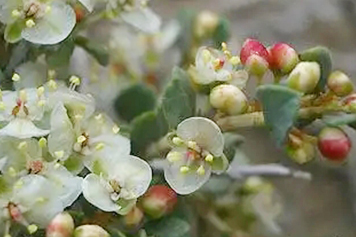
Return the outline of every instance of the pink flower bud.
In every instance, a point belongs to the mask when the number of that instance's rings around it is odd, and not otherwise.
[[[244,93],[237,87],[233,85],[224,85],[226,84],[217,86],[211,91],[209,99],[212,106],[213,107],[227,114],[232,115],[236,115],[241,114],[247,111],[248,107],[248,102],[246,97]]]
[[[84,225],[77,227],[74,232],[74,237],[110,237],[109,233],[101,227],[97,225]]]
[[[276,69],[281,70],[282,73],[286,74],[292,71],[299,61],[299,57],[297,52],[290,45],[283,43],[278,43],[274,45],[269,49],[270,55],[269,63],[271,69]]]
[[[164,185],[155,185],[150,188],[144,196],[141,203],[143,209],[146,214],[153,218],[160,218],[165,215],[169,214],[175,208],[177,201],[177,195],[173,190],[168,187]]]
[[[74,221],[72,217],[67,212],[63,212],[63,213],[58,214],[51,222],[48,226],[46,232],[46,237],[71,237],[73,233],[74,229]]]
[[[254,39],[247,39],[244,43],[241,50],[240,55],[240,59],[242,64],[245,65],[249,73],[253,74],[257,76],[262,77],[268,69],[269,67],[269,53],[267,49],[258,41]]]
[[[322,155],[326,158],[333,161],[341,161],[345,160],[351,148],[351,142],[349,138],[346,133],[341,130],[341,129],[333,127],[325,127],[320,133],[318,139],[318,147]]]
[[[327,84],[329,89],[333,92],[338,96],[343,97],[348,95],[353,92],[354,87],[352,82],[348,76],[342,72],[340,71],[333,71],[328,78]]]

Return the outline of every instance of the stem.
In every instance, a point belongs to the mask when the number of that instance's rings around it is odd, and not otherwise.
[[[266,164],[264,165],[247,165],[239,166],[234,168],[230,168],[227,172],[232,178],[237,178],[239,179],[251,176],[284,176],[303,179],[307,180],[311,180],[311,175],[310,173],[297,170],[294,170],[278,164]]]
[[[216,119],[217,123],[223,131],[231,131],[235,130],[239,128],[248,127],[257,127],[264,126],[265,122],[263,112],[254,112],[252,113],[225,117]],[[298,111],[298,119],[304,119],[317,118],[321,116],[325,113],[336,112],[345,112],[349,113],[351,112],[348,108],[341,106],[327,106],[329,107],[321,106],[312,107],[302,108]]]

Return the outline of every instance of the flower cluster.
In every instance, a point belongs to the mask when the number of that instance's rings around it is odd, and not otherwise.
[[[130,155],[130,143],[129,139],[119,134],[119,127],[104,114],[95,112],[95,100],[89,95],[80,94],[74,90],[81,81],[76,77],[70,77],[71,84],[69,88],[52,80],[37,88],[28,88],[17,91],[2,91],[0,99],[0,119],[1,123],[0,136],[0,209],[0,229],[5,235],[10,233],[11,223],[15,222],[26,226],[30,233],[36,232],[38,228],[45,228],[55,216],[66,208],[72,205],[82,192],[85,198],[91,203],[106,212],[116,212],[120,214],[127,214],[135,204],[138,197],[144,194],[151,181],[152,171],[148,164],[139,158]],[[84,169],[90,172],[84,178],[79,175]]]

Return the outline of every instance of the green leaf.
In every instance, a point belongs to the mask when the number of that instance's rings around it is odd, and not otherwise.
[[[319,63],[319,64],[321,68],[321,76],[319,81],[317,87],[316,86],[317,91],[324,91],[327,81],[327,79],[330,74],[332,70],[332,61],[331,54],[328,48],[320,46],[319,46],[312,48],[305,51],[300,54],[300,59],[303,61],[313,61]]]
[[[216,47],[220,48],[222,43],[225,42],[227,42],[230,36],[230,24],[227,18],[223,17],[222,17],[219,19],[219,23],[213,35],[213,39],[215,43]]]
[[[100,64],[103,66],[107,66],[109,62],[109,54],[106,48],[103,46],[91,41],[87,38],[81,36],[77,36],[75,40],[75,42],[76,44],[84,49],[95,58],[98,62]]]
[[[231,133],[224,133],[224,154],[229,161],[231,162],[233,159],[235,155],[237,147],[239,147],[243,142],[244,144],[245,138],[242,136],[237,134]]]
[[[172,78],[171,82],[166,89],[162,99],[161,107],[159,111],[164,117],[170,129],[175,129],[178,124],[185,119],[194,115],[195,111],[195,93],[190,83],[188,74],[183,70],[177,67],[173,69]]]
[[[156,102],[155,92],[143,84],[136,84],[121,92],[118,98],[116,99],[114,104],[116,112],[120,115],[119,116],[125,120],[130,122],[131,120],[145,112],[150,111],[154,109]]]
[[[57,45],[53,46],[52,46],[47,50],[46,55],[46,60],[50,68],[58,68],[69,65],[70,59],[74,50],[75,46],[74,41],[72,37],[69,37],[64,41]]]
[[[167,217],[169,218],[165,218],[158,221],[153,221],[146,225],[146,231],[148,235],[152,235],[156,237],[184,237],[189,236],[190,228],[190,224],[185,221],[181,219],[174,217]]]
[[[133,154],[142,155],[147,147],[149,145],[165,135],[171,130],[175,129],[179,123],[185,119],[194,115],[195,111],[195,96],[193,88],[191,86],[187,73],[183,70],[179,68],[173,68],[172,79],[170,83],[167,87],[163,95],[160,106],[154,111],[147,112],[134,119],[132,122],[131,142]]]
[[[15,43],[21,40],[21,33],[24,26],[24,25],[22,21],[17,21],[11,24],[6,25],[4,36],[5,40],[10,43]]]
[[[263,85],[257,88],[257,99],[261,102],[266,125],[272,130],[272,133],[277,142],[280,147],[285,140],[288,131],[293,125],[298,113],[300,98],[300,93],[286,87],[279,85]]]
[[[132,129],[130,139],[131,137],[131,145],[132,153],[136,155],[142,154],[147,146],[153,142],[158,140],[158,139],[166,134],[168,130],[164,123],[160,123],[156,113],[157,112],[151,111],[143,114],[136,118],[132,122]]]
[[[327,125],[332,126],[339,126],[343,125],[352,124],[356,122],[356,114],[336,114],[338,115],[330,116],[326,116],[322,119]]]

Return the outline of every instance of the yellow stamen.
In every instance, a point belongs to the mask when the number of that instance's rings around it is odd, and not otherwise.
[[[184,142],[181,138],[177,137],[174,137],[172,140],[173,144],[179,146],[183,145],[184,143]]]
[[[40,147],[41,148],[45,148],[47,145],[47,139],[43,137],[39,139],[38,143]]]
[[[38,227],[39,226],[32,224],[28,226],[27,229],[29,233],[30,234],[34,234],[36,231],[37,233]]]
[[[21,90],[19,96],[20,100],[23,102],[27,102],[27,94],[25,90]]]
[[[118,134],[120,130],[120,128],[116,125],[114,125],[112,129],[112,130],[114,134]]]
[[[82,135],[77,138],[77,143],[80,143],[81,144],[87,140],[88,139],[84,136]]]
[[[236,65],[240,64],[240,62],[241,62],[239,57],[235,56],[234,56],[230,58],[230,63],[234,66],[238,66]]]
[[[14,73],[12,77],[12,81],[16,82],[20,81],[21,78],[19,74],[15,73]]]
[[[45,10],[46,15],[47,14],[51,12],[52,11],[52,7],[51,6],[47,6]]]
[[[182,154],[178,152],[174,151],[172,151],[168,153],[166,158],[167,158],[168,161],[172,163],[175,162],[180,161],[182,158]]]
[[[37,103],[38,107],[43,107],[46,103],[46,101],[44,100],[39,100]]]
[[[56,82],[55,81],[51,79],[51,80],[48,81],[48,86],[51,88],[49,89],[56,90],[58,86]]]
[[[16,9],[11,12],[11,16],[14,18],[17,18],[21,16],[21,14],[19,10]]]
[[[0,101],[0,110],[5,110],[6,107],[3,101]]]
[[[42,86],[41,86],[37,88],[37,96],[40,97],[44,94],[45,88]]]
[[[188,148],[192,149],[196,151],[200,151],[200,149],[196,142],[192,141],[188,141],[188,145],[187,143]]]
[[[180,167],[180,173],[185,174],[187,174],[190,170],[191,169],[187,166],[184,166]]]
[[[205,161],[210,163],[213,162],[214,158],[211,154],[209,154],[205,157]]]
[[[16,171],[13,167],[9,167],[8,172],[11,177],[16,177],[17,176],[17,172]]]
[[[79,77],[75,76],[71,76],[70,80],[69,78],[70,83],[71,83],[75,85],[80,85],[81,80],[80,79]]]
[[[221,44],[222,48],[223,51],[227,51],[227,46],[226,42],[224,42]]]
[[[56,76],[56,71],[54,70],[49,70],[48,73],[48,79],[50,80],[54,80]]]
[[[28,19],[30,20],[27,20],[25,24],[26,24],[26,27],[31,28],[35,26],[36,24],[33,19]]]

